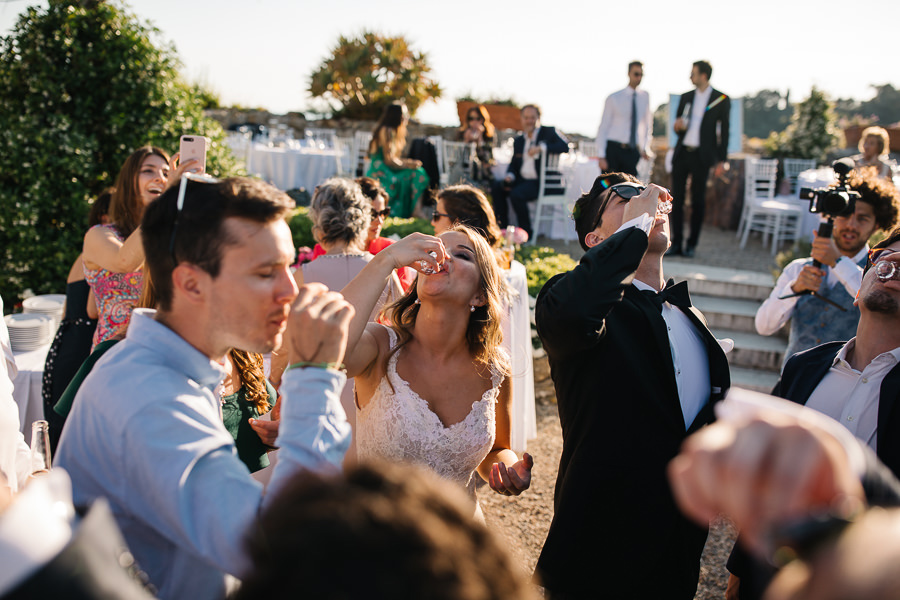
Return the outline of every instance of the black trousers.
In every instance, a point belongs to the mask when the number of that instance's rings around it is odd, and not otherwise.
[[[533,232],[529,212],[528,203],[535,200],[538,195],[539,183],[537,179],[521,179],[513,182],[512,188],[508,190],[503,186],[503,181],[493,181],[492,186],[492,198],[494,211],[499,228],[503,231],[509,224],[509,204],[511,203],[516,216],[518,226],[525,230],[531,239]]]
[[[640,157],[640,153],[636,148],[614,141],[608,141],[606,149],[606,158],[608,165],[606,172],[616,172],[627,173],[637,177],[637,167]]]
[[[681,248],[683,240],[684,210],[686,195],[687,177],[691,175],[691,206],[690,235],[687,240],[687,247],[696,248],[705,215],[705,200],[707,183],[710,167],[702,163],[699,151],[682,148],[677,157],[673,160],[672,171],[672,184],[673,208],[670,217],[670,225],[673,248]]]

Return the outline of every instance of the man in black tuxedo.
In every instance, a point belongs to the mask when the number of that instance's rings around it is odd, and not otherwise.
[[[527,232],[530,238],[533,234],[528,203],[535,200],[538,196],[541,165],[540,160],[542,147],[548,154],[560,154],[568,151],[568,140],[552,127],[540,125],[540,110],[536,105],[530,104],[522,107],[521,114],[523,133],[515,138],[513,149],[514,153],[505,177],[502,181],[494,181],[492,185],[493,208],[500,228],[505,229],[509,223],[507,197],[513,206],[519,226]]]
[[[875,452],[879,458],[896,476],[900,477],[900,392],[900,280],[882,282],[876,275],[876,269],[869,265],[863,277],[856,303],[860,313],[856,336],[848,342],[830,342],[796,354],[788,360],[773,394],[807,406],[835,419]],[[729,587],[740,590],[736,597],[742,600],[759,598],[775,571],[767,565],[752,559],[743,549],[736,547],[727,566],[733,575]],[[892,263],[900,272],[900,229],[896,229],[885,239],[876,245],[871,255],[876,262]]]
[[[672,180],[673,208],[671,216],[672,244],[669,254],[693,257],[704,219],[706,187],[710,168],[715,166],[715,177],[720,176],[726,168],[727,150],[729,131],[730,99],[724,94],[709,85],[712,69],[707,61],[698,61],[693,64],[690,80],[696,89],[682,95],[679,104],[674,129],[678,137],[672,160]],[[688,174],[691,176],[691,230],[686,247],[682,247],[683,235],[684,207]]]
[[[576,229],[585,254],[577,268],[552,278],[540,292],[536,307],[537,329],[547,353],[557,397],[564,442],[554,499],[555,514],[535,572],[553,599],[584,598],[658,598],[690,600],[694,597],[707,530],[685,519],[675,506],[666,476],[666,464],[677,454],[684,437],[713,420],[712,405],[722,398],[731,381],[724,351],[708,329],[702,314],[691,306],[685,283],[665,285],[661,260],[669,245],[668,217],[657,213],[659,203],[669,198],[667,191],[652,184],[644,190],[633,176],[615,172],[597,178],[591,191],[580,198],[575,207]]]

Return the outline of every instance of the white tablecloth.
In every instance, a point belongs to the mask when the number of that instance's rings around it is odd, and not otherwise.
[[[44,419],[42,395],[42,381],[44,366],[50,343],[37,349],[23,352],[14,352],[18,373],[13,382],[14,386],[13,397],[18,407],[20,424],[20,430],[23,434],[26,442],[30,444],[32,421]]]
[[[524,265],[517,261],[513,261],[511,269],[503,272],[506,280],[517,295],[511,302],[509,318],[504,320],[503,327],[504,345],[511,356],[512,384],[512,400],[511,445],[513,450],[520,453],[526,450],[527,441],[537,437],[533,369],[533,349],[531,339],[531,322],[526,273]]]
[[[327,179],[336,175],[340,152],[332,149],[304,148],[297,149],[270,147],[255,143],[247,153],[247,172],[257,176],[282,190],[304,188],[311,193],[314,188]]]

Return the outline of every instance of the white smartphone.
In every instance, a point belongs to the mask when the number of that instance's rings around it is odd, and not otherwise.
[[[189,160],[195,159],[199,162],[199,166],[193,166],[187,171],[195,173],[205,172],[206,168],[206,161],[207,149],[209,145],[209,139],[203,136],[193,135],[183,135],[180,139],[180,146],[179,151],[180,157],[179,162],[183,163]]]

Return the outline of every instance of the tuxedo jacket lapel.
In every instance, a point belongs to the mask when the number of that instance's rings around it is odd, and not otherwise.
[[[664,413],[670,415],[672,424],[678,427],[680,432],[684,431],[685,425],[676,383],[670,345],[665,321],[656,305],[642,294],[636,287],[630,285],[625,288],[625,298],[631,300],[644,316],[651,330],[656,344],[662,356],[667,357],[662,365],[652,365],[653,372],[666,379],[666,383],[672,392],[659,399]]]
[[[897,402],[897,398],[900,393],[900,363],[890,370],[883,380],[880,390],[877,423],[878,432],[889,432],[888,422]],[[879,446],[881,441],[881,435],[879,435]]]

